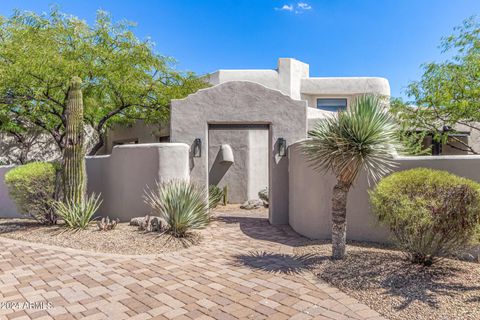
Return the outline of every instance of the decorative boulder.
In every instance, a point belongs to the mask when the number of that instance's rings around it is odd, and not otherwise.
[[[258,192],[259,199],[260,198],[263,202],[263,206],[266,208],[268,208],[269,204],[269,196],[268,187],[267,187]]]
[[[143,222],[145,219],[145,217],[135,217],[130,220],[130,225],[133,226],[140,226]]]
[[[259,198],[264,201],[268,203],[269,199],[269,195],[268,188],[263,188],[265,189],[260,190],[258,193]]]
[[[264,201],[263,201],[259,199],[253,199],[245,202],[240,206],[241,209],[250,210],[257,209],[264,206]]]
[[[141,230],[148,231],[148,232],[155,231],[162,231],[166,229],[168,225],[166,221],[163,219],[157,216],[152,216],[148,215],[144,217],[136,217],[131,219],[130,224],[130,225],[134,226],[138,226],[140,231]]]

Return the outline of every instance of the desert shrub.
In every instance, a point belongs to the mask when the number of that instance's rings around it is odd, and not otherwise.
[[[56,219],[52,206],[55,194],[56,171],[56,167],[53,163],[37,162],[34,162],[16,167],[7,172],[5,176],[5,182],[8,188],[10,196],[15,202],[20,213],[31,217],[43,223],[54,223]]]
[[[92,220],[93,216],[100,206],[102,202],[99,195],[92,194],[91,196],[87,196],[84,201],[80,202],[73,202],[69,201],[63,202],[58,201],[53,204],[55,210],[58,216],[62,218],[67,228],[76,229],[85,229],[89,224]]]
[[[269,201],[269,192],[268,187],[265,187],[265,188],[259,191],[258,194],[259,198],[264,201],[268,203]]]
[[[168,232],[177,237],[185,237],[190,229],[196,229],[205,227],[209,223],[210,219],[207,200],[207,194],[205,189],[193,183],[182,180],[174,180],[157,184],[156,189],[147,191],[145,197],[145,202],[151,207],[154,214],[158,215],[165,220],[168,225]]]
[[[395,240],[406,252],[412,262],[430,265],[441,257],[453,253],[468,243],[474,235],[480,220],[480,184],[447,172],[422,168],[418,168],[395,173],[383,179],[370,194],[372,207],[381,224],[386,225],[392,232]]]
[[[209,208],[212,209],[217,207],[219,203],[223,200],[223,190],[219,187],[216,185],[210,185],[209,188],[208,193],[209,191],[209,198],[208,196],[209,202]]]

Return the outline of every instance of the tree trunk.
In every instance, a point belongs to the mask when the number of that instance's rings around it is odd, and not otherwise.
[[[98,139],[97,143],[93,146],[89,153],[89,156],[94,156],[104,145],[104,138],[102,134],[100,132],[98,135]]]
[[[340,181],[337,182],[333,189],[332,206],[332,258],[336,260],[343,259],[345,255],[346,239],[346,215],[347,197],[350,185]]]

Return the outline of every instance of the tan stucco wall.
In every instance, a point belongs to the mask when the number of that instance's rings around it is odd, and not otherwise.
[[[295,231],[307,237],[317,239],[329,239],[331,235],[331,203],[332,189],[336,181],[332,174],[321,174],[309,167],[297,143],[289,148],[289,181],[290,185],[289,204],[289,223]],[[364,174],[361,174],[349,192],[347,208],[347,239],[363,241],[387,242],[389,238],[389,232],[378,224],[371,210],[367,191],[370,187]],[[427,156],[425,157],[397,157],[398,166],[394,171],[399,171],[419,167],[425,167],[435,169],[446,170],[452,173],[475,180],[480,182],[480,156],[439,156],[435,157]]]
[[[259,191],[268,186],[268,136],[269,132],[267,126],[227,126],[218,127],[210,126],[208,135],[209,151],[208,159],[209,165],[209,184],[215,184],[222,188],[227,185],[228,191],[228,199],[229,203],[242,203],[250,199],[257,199]],[[233,152],[234,164],[221,163],[221,144],[227,144],[231,146]]]
[[[473,148],[475,152],[480,153],[480,130],[476,130],[472,129],[470,135],[468,139],[469,143],[469,145]],[[475,123],[476,127],[480,128],[480,123]]]
[[[316,108],[315,97],[348,97],[368,93],[384,96],[390,96],[390,87],[387,79],[379,77],[310,77],[309,70],[309,65],[301,61],[291,58],[279,58],[276,70],[227,70],[221,69],[204,77],[212,86],[230,81],[249,81],[258,83],[272,89],[276,89],[296,100],[307,100],[310,107]]]
[[[171,115],[171,141],[185,143],[191,146],[196,138],[200,138],[202,142],[202,155],[208,154],[208,124],[223,123],[251,124],[253,123],[270,125],[269,157],[270,213],[270,222],[277,224],[288,224],[288,157],[279,157],[276,143],[280,137],[286,139],[288,145],[306,137],[307,125],[306,110],[306,102],[294,100],[278,91],[270,89],[257,83],[242,81],[231,81],[206,89],[201,90],[181,100],[172,100]],[[203,156],[199,158],[191,158],[191,175],[192,179],[208,186],[208,157]]]
[[[103,203],[97,214],[101,216],[108,216],[112,218],[119,218],[123,221],[127,221],[136,216],[143,216],[149,213],[149,209],[144,203],[143,195],[146,188],[153,188],[157,181],[161,182],[171,179],[189,179],[189,147],[184,144],[156,143],[157,144],[126,145],[114,147],[111,155],[103,156],[87,157],[86,161],[88,180],[88,193],[101,193]],[[0,217],[19,217],[14,204],[11,200],[4,182],[4,174],[13,167],[0,167]]]
[[[107,154],[111,154],[115,142],[120,142],[124,141],[137,139],[139,144],[150,143],[158,143],[161,136],[169,136],[169,125],[146,125],[143,121],[139,120],[134,124],[129,126],[118,126],[111,129],[107,132],[105,139],[105,145],[102,153]]]
[[[378,77],[311,77],[309,78],[305,78],[301,80],[301,93],[305,95],[330,95],[334,96],[341,95],[356,95],[368,93],[384,96],[390,96],[390,87],[387,79]]]
[[[269,148],[269,130],[249,130],[249,166],[248,195],[248,199],[259,199],[258,193],[265,188],[268,187],[268,170],[269,156],[268,152]]]
[[[294,99],[299,100],[301,91],[301,79],[309,77],[309,65],[298,60],[290,58],[279,58],[278,61],[277,69],[273,70],[250,70],[246,69],[240,70],[219,70],[206,76],[205,79],[214,86],[229,81],[249,81],[258,83],[272,89],[279,90],[284,94],[288,95]]]
[[[23,216],[18,213],[17,208],[15,204],[11,199],[9,195],[7,187],[4,180],[5,174],[10,170],[16,166],[1,166],[0,169],[0,217],[7,218],[18,218]]]
[[[104,201],[98,215],[107,215],[120,218],[123,222],[137,216],[143,216],[149,213],[149,209],[143,200],[144,191],[150,188],[154,188],[156,183],[172,179],[189,179],[189,163],[188,159],[189,147],[184,144],[156,143],[155,144],[125,145],[114,147],[111,155],[107,156],[88,157],[87,162],[88,180],[88,191],[102,194]]]
[[[249,163],[248,158],[249,150],[248,131],[243,129],[215,129],[209,128],[208,142],[209,184],[217,185],[222,188],[227,185],[228,191],[228,203],[242,203],[248,199],[248,182],[249,176],[248,171]],[[231,146],[233,152],[234,162],[233,164],[222,163],[220,151],[222,144],[227,144]]]

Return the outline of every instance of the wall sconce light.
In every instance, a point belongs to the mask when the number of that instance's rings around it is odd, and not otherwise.
[[[193,148],[193,157],[201,157],[201,148],[202,143],[200,138],[196,138],[194,141]]]
[[[287,147],[286,140],[283,138],[278,138],[277,142],[278,152],[279,156],[284,157],[287,155]]]

